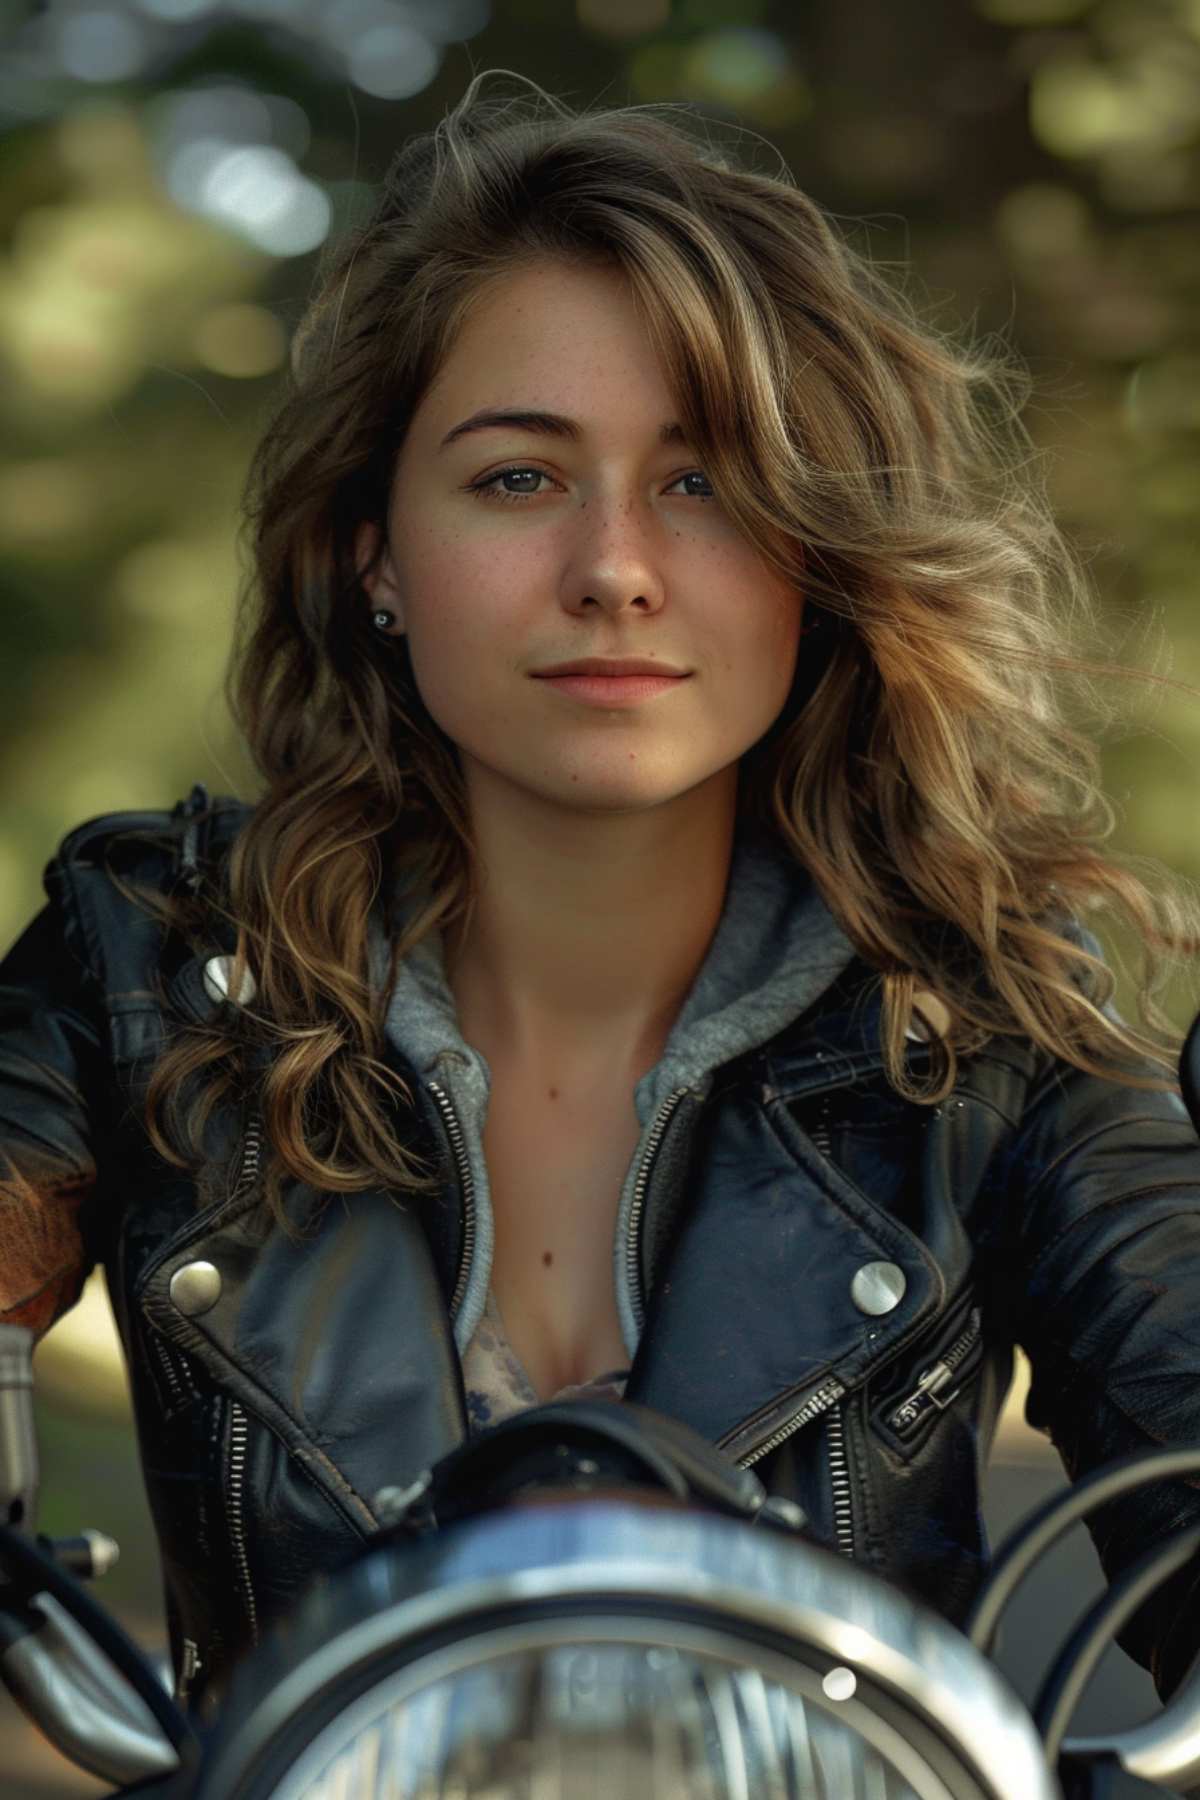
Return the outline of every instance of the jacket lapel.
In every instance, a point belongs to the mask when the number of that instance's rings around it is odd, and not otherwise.
[[[715,1097],[701,1157],[695,1159],[692,1192],[683,1205],[673,1245],[663,1261],[625,1397],[680,1417],[713,1442],[737,1440],[741,1425],[787,1394],[799,1397],[831,1376],[851,1389],[882,1359],[895,1353],[945,1302],[945,1278],[920,1238],[882,1211],[819,1150],[769,1088],[755,1094],[748,1084]],[[888,1282],[901,1296],[883,1312],[863,1311],[864,1283],[869,1297],[872,1265],[889,1265]]]
[[[430,1249],[414,1213],[383,1191],[323,1196],[295,1183],[286,1196],[290,1231],[263,1222],[258,1196],[232,1204],[178,1237],[145,1272],[135,1297],[154,1326],[196,1358],[222,1387],[270,1427],[360,1531],[375,1527],[372,1499],[381,1487],[403,1483],[464,1439],[466,1429],[461,1374]],[[197,1311],[195,1290],[212,1300]],[[195,1276],[201,1262],[216,1272]]]

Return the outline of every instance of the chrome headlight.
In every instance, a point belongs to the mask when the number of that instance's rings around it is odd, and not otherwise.
[[[240,1670],[194,1789],[196,1800],[580,1800],[661,1796],[691,1800],[1052,1800],[1059,1792],[1028,1714],[995,1669],[953,1627],[879,1579],[818,1546],[658,1498],[607,1500],[572,1495],[482,1515],[412,1544],[380,1544],[321,1591]]]

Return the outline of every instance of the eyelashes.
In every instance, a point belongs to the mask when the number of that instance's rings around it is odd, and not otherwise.
[[[540,497],[539,492],[515,493],[496,485],[505,477],[511,475],[532,475],[544,480],[553,480],[546,472],[530,465],[509,465],[478,481],[466,485],[468,491],[483,499],[520,502],[527,499]],[[679,476],[673,486],[694,476],[698,476],[707,483],[707,477],[699,470],[693,470]],[[686,496],[703,501],[715,499],[715,494],[711,492]]]

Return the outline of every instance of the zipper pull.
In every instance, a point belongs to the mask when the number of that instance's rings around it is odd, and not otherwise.
[[[182,1663],[176,1691],[176,1699],[181,1704],[186,1702],[192,1684],[197,1674],[204,1667],[198,1651],[198,1644],[187,1637],[183,1641]]]
[[[957,1385],[949,1392],[944,1391],[976,1344],[981,1334],[982,1312],[976,1305],[971,1310],[966,1327],[940,1360],[924,1371],[918,1379],[917,1386],[889,1415],[887,1422],[891,1429],[902,1434],[914,1428],[928,1413],[932,1406],[943,1411],[955,1398],[960,1390]]]
[[[896,1407],[889,1417],[888,1423],[893,1430],[902,1432],[915,1426],[927,1413],[931,1406],[943,1411],[960,1391],[956,1386],[950,1394],[943,1391],[953,1379],[954,1370],[948,1362],[940,1361],[925,1371],[918,1379],[917,1388]]]

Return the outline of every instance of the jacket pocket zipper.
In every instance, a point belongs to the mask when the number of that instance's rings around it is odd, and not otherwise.
[[[248,1436],[248,1421],[245,1411],[237,1400],[230,1400],[229,1448],[226,1487],[226,1511],[231,1541],[235,1573],[241,1586],[252,1643],[258,1644],[257,1612],[250,1573],[243,1518],[243,1495]]]
[[[975,1347],[981,1337],[981,1309],[975,1306],[970,1312],[967,1325],[938,1361],[926,1368],[918,1378],[916,1387],[889,1413],[887,1421],[890,1428],[901,1437],[916,1430],[933,1409],[944,1410],[958,1394],[960,1388],[955,1382],[956,1373]]]

